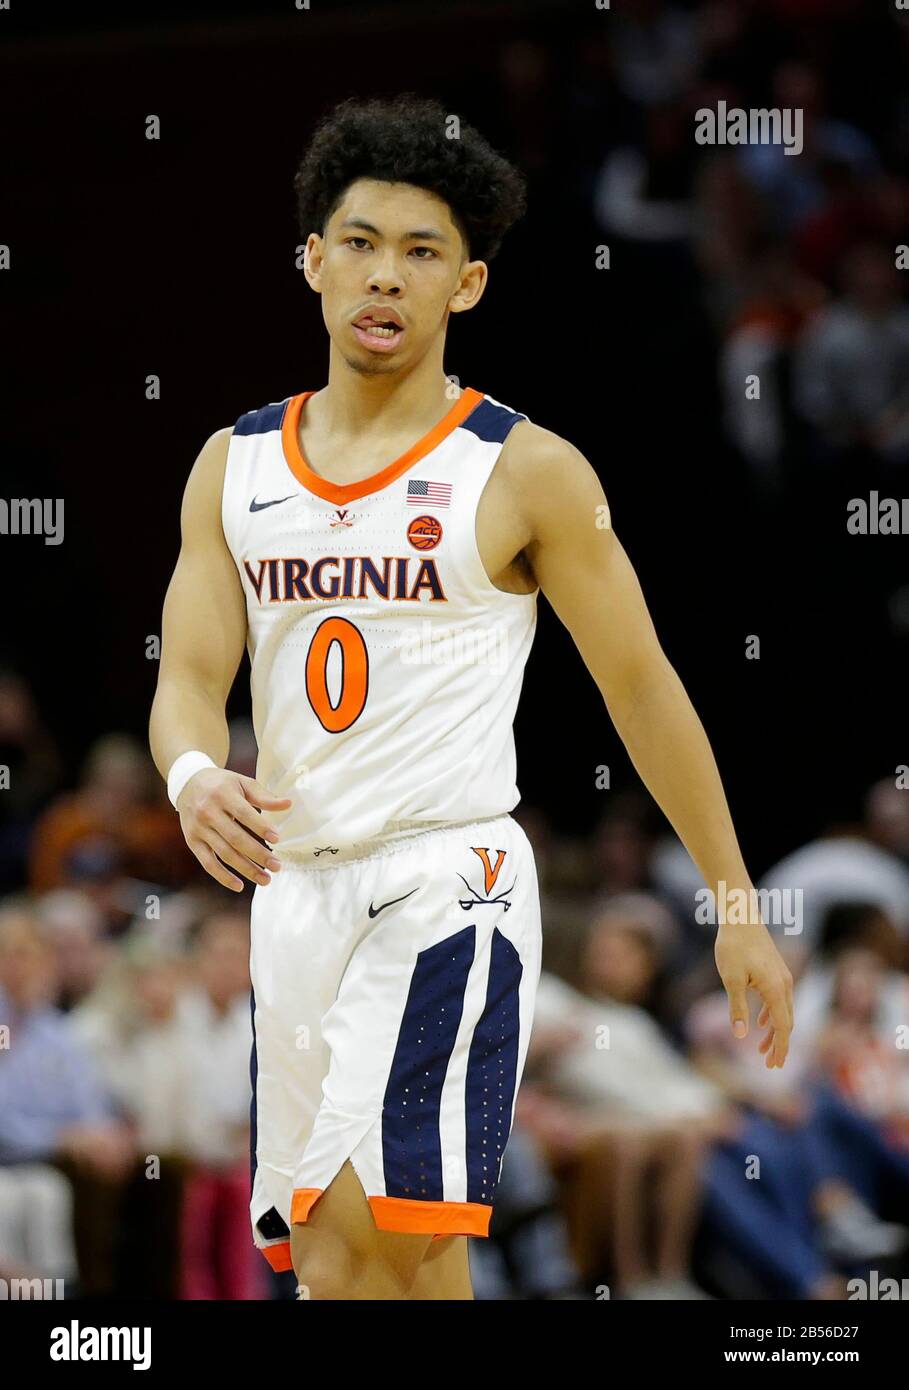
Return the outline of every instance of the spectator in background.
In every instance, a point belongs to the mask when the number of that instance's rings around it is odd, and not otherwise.
[[[6,781],[0,796],[0,895],[25,887],[29,839],[34,820],[60,782],[62,768],[57,746],[39,715],[31,689],[21,675],[11,669],[0,669],[0,768]]]
[[[71,1206],[68,1184],[52,1165],[64,1162],[104,1183],[121,1183],[133,1159],[133,1146],[127,1130],[113,1117],[112,1108],[90,1059],[67,1019],[53,1005],[56,982],[54,954],[35,913],[26,901],[8,901],[0,910],[0,1194],[0,1262],[33,1268],[39,1277],[71,1278],[75,1270]]]
[[[471,1239],[469,1253],[474,1297],[480,1300],[518,1298],[561,1299],[586,1297],[580,1290],[578,1272],[572,1261],[563,1213],[559,1210],[558,1189],[540,1146],[527,1131],[517,1125],[510,1137],[503,1163],[488,1239]]]
[[[582,964],[582,986],[588,997],[630,1005],[643,1009],[658,1023],[664,1023],[665,994],[668,984],[668,964],[672,959],[679,940],[679,928],[670,910],[654,896],[640,892],[611,895],[605,899],[587,938]]]
[[[828,833],[788,855],[768,870],[759,883],[759,888],[801,891],[801,933],[793,938],[807,955],[816,947],[827,911],[836,903],[864,902],[877,904],[892,921],[904,943],[909,943],[909,869],[902,856],[909,838],[909,793],[897,789],[891,781],[876,784],[866,798],[864,824],[860,829],[842,834]]]
[[[193,1163],[185,1191],[183,1218],[182,1297],[189,1299],[251,1299],[264,1296],[267,1266],[251,1243],[249,1230],[251,1089],[249,1069],[252,1040],[249,967],[249,922],[234,911],[223,911],[209,917],[200,928],[193,951],[194,984],[181,1000],[180,1021],[187,1092],[185,1151]]]
[[[897,787],[891,779],[882,779],[871,787],[866,796],[863,809],[865,831],[869,841],[898,859],[909,869],[909,789]]]
[[[694,187],[695,203],[693,221],[694,250],[703,279],[703,291],[716,325],[722,331],[740,315],[754,292],[754,267],[758,257],[773,243],[769,211],[757,191],[744,174],[736,150],[731,148],[713,150],[702,161],[697,171]],[[716,104],[704,93],[697,105],[708,107]]]
[[[623,95],[633,103],[646,107],[675,99],[690,89],[699,61],[698,37],[695,21],[685,10],[661,0],[628,0],[616,14],[614,47],[616,80]]]
[[[35,908],[56,955],[57,983],[56,1004],[63,1012],[67,1012],[93,991],[110,960],[113,945],[104,935],[105,919],[102,911],[88,894],[76,889],[57,889],[36,899]]]
[[[65,1296],[72,1296],[78,1271],[73,1236],[73,1206],[71,1185],[64,1175],[49,1165],[26,1163],[9,1167],[0,1165],[0,1278],[63,1280]]]
[[[756,257],[743,281],[742,302],[732,318],[721,354],[720,371],[724,397],[724,421],[728,436],[762,481],[776,486],[781,480],[779,469],[781,455],[790,430],[787,374],[790,351],[810,316],[820,309],[825,297],[823,288],[798,269],[788,248],[777,244]],[[756,378],[760,385],[760,396],[745,390]]]
[[[248,920],[233,907],[208,912],[188,952],[182,938],[166,926],[167,902],[160,923],[138,922],[119,946],[116,959],[92,996],[73,1011],[73,1025],[90,1051],[120,1109],[134,1127],[142,1153],[156,1159],[165,1182],[155,1194],[162,1223],[174,1219],[174,1227],[155,1239],[145,1231],[146,1250],[170,1296],[202,1299],[262,1297],[268,1270],[249,1238],[249,1137],[251,1032]],[[147,1225],[151,1202],[139,1180],[132,1185],[137,1225]]]
[[[582,966],[583,993],[544,971],[540,981],[525,1084],[519,1099],[519,1116],[557,1161],[572,1160],[577,1166],[578,1208],[584,1215],[586,1249],[579,1263],[587,1274],[595,1267],[597,1242],[608,1245],[619,1295],[636,1299],[689,1299],[706,1297],[687,1274],[704,1167],[710,1144],[739,1125],[718,1089],[697,1074],[669,1042],[641,1004],[652,997],[660,965],[672,933],[671,920],[660,902],[638,894],[603,903],[594,913]],[[651,1222],[655,1225],[653,1250],[648,1239]]]
[[[852,166],[831,163],[826,172],[828,196],[825,204],[802,224],[793,242],[799,265],[810,275],[819,279],[833,290],[839,267],[852,247],[871,239],[895,248],[905,239],[905,230],[909,223],[909,180],[884,171],[871,178],[864,177]]]
[[[766,104],[777,109],[801,112],[803,120],[803,148],[797,156],[788,155],[784,144],[768,142],[741,146],[742,168],[765,199],[780,232],[785,236],[797,229],[827,204],[830,194],[828,171],[832,166],[853,170],[864,179],[878,175],[879,161],[872,142],[853,124],[829,116],[826,111],[823,79],[819,71],[803,63],[783,62],[774,71],[772,82],[772,101]]]
[[[118,946],[118,953],[94,992],[71,1013],[72,1024],[84,1046],[88,1049],[109,1093],[133,1128],[141,1151],[167,1159],[181,1154],[188,1110],[185,1046],[178,1014],[178,1000],[185,985],[185,958],[179,946],[143,926],[133,928]]]
[[[654,841],[648,826],[648,806],[643,797],[632,793],[614,795],[609,811],[600,820],[594,830],[590,847],[590,884],[603,894],[628,892],[650,887],[649,859]]]
[[[740,1255],[747,1269],[761,1280],[763,1293],[784,1297],[838,1299],[846,1297],[844,1274],[866,1267],[869,1261],[894,1256],[905,1247],[909,1233],[903,1225],[881,1220],[879,1213],[890,1192],[898,1193],[894,1210],[904,1216],[909,1212],[909,1153],[904,1157],[883,1130],[845,1102],[823,1078],[845,1035],[827,1033],[827,1020],[837,994],[837,970],[811,961],[795,992],[797,1026],[784,1074],[767,1072],[759,1048],[761,1019],[744,1040],[735,1040],[729,1029],[727,999],[720,990],[706,996],[691,1008],[686,1027],[693,1062],[748,1116],[743,1130],[715,1145],[707,1175],[705,1217],[717,1243]],[[824,953],[856,950],[855,943],[886,945],[891,939],[877,909],[840,905],[831,911],[823,935]],[[858,1013],[849,1019],[853,1066],[879,1062],[868,1050],[867,1015],[868,993],[860,980],[849,1003]],[[894,980],[905,1015],[906,980]]]
[[[830,1007],[814,1048],[818,1068],[858,1110],[876,1122],[886,1142],[909,1152],[909,1057],[906,1035],[909,1024],[909,978],[901,972],[891,972],[876,951],[855,947],[843,951],[836,960],[831,988]]]
[[[686,104],[680,102],[649,108],[644,115],[644,128],[640,142],[618,146],[606,156],[594,192],[594,210],[599,224],[606,233],[646,247],[665,248],[670,251],[687,244],[693,228],[693,189],[697,150],[693,143],[691,114]]]
[[[895,266],[895,247],[868,241],[850,251],[843,264],[843,297],[818,314],[802,335],[794,362],[794,387],[797,409],[817,432],[828,452],[863,444],[884,460],[902,465],[909,461],[909,308],[903,303],[900,273]]]
[[[79,790],[59,797],[36,823],[28,868],[31,887],[41,892],[79,882],[80,861],[100,859],[123,874],[166,886],[180,886],[195,869],[195,859],[185,846],[177,818],[167,802],[148,755],[135,739],[114,733],[97,741],[88,753]]]
[[[56,986],[55,954],[30,906],[7,902],[0,910],[0,1014],[9,1031],[9,1047],[0,1051],[0,1162],[51,1161],[59,1154],[66,1153],[103,1174],[120,1174],[131,1148],[113,1115],[111,1103],[87,1052],[82,1048],[70,1023],[52,1003]]]
[[[892,1124],[892,1138],[904,1143],[906,1130],[903,1111],[909,1116],[909,1055],[899,1043],[909,1017],[909,976],[903,968],[907,958],[906,944],[887,912],[874,902],[846,902],[833,904],[824,915],[817,951],[799,980],[794,1001],[800,1016],[799,1054],[805,1058],[804,1065],[827,1077],[859,1109],[881,1123],[883,1133]]]

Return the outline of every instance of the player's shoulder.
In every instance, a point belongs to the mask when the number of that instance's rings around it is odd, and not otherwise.
[[[212,482],[222,479],[226,466],[234,426],[225,426],[217,429],[208,436],[198,453],[190,477]]]
[[[596,473],[587,458],[571,441],[548,429],[525,418],[509,434],[500,454],[499,471],[503,482],[526,500],[537,500],[541,505],[561,507],[577,496],[602,495],[602,488]]]
[[[231,439],[235,431],[235,426],[231,425],[218,428],[209,435],[204,447],[210,451],[218,454],[222,453],[226,455]]]
[[[508,436],[502,450],[503,455],[519,459],[526,470],[537,469],[543,471],[573,459],[586,461],[580,451],[568,440],[554,432],[526,418],[522,417]]]
[[[218,429],[208,436],[198,453],[190,471],[185,485],[182,512],[184,528],[207,525],[220,515],[222,493],[233,426],[226,426]]]
[[[274,401],[242,413],[233,424],[218,428],[207,437],[197,456],[189,477],[187,488],[198,494],[220,504],[232,441],[237,440],[246,442],[252,436],[262,436],[281,429],[289,397],[279,401]]]

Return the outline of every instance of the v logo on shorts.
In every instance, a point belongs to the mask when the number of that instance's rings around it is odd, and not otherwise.
[[[505,858],[506,850],[496,850],[497,856],[495,866],[490,866],[489,849],[472,847],[473,852],[479,856],[484,866],[485,884],[485,890],[487,897],[494,887]]]
[[[485,895],[482,896],[475,891],[463,875],[457,874],[473,896],[469,899],[459,900],[461,907],[466,911],[475,905],[491,903],[502,904],[506,912],[511,904],[503,900],[513,891],[514,883],[496,897],[490,896],[495,886],[507,852],[500,849],[496,851],[496,860],[494,866],[490,860],[490,849],[470,846],[472,850],[480,858],[484,868],[484,885]]]
[[[408,893],[397,899],[390,900],[376,908],[371,902],[367,913],[370,918],[374,918],[386,908],[399,902],[403,901],[419,889],[415,888]]]

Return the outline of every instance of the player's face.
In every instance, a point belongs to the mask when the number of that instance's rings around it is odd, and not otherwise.
[[[442,346],[449,313],[470,308],[481,297],[487,276],[484,262],[466,260],[464,243],[445,201],[413,185],[364,179],[353,182],[328,222],[324,237],[312,234],[307,245],[307,280],[321,295],[324,320],[333,343],[349,366],[363,373],[394,372],[414,365],[435,345]]]

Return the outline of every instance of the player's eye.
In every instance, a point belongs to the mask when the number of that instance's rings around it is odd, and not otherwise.
[[[419,246],[412,248],[412,254],[416,254],[418,259],[424,259],[437,258],[437,252],[432,248],[424,246]],[[426,253],[425,255],[418,253]]]
[[[345,240],[345,244],[351,246],[355,243],[360,243],[353,248],[358,250],[370,246],[369,241],[363,237],[350,237]]]

